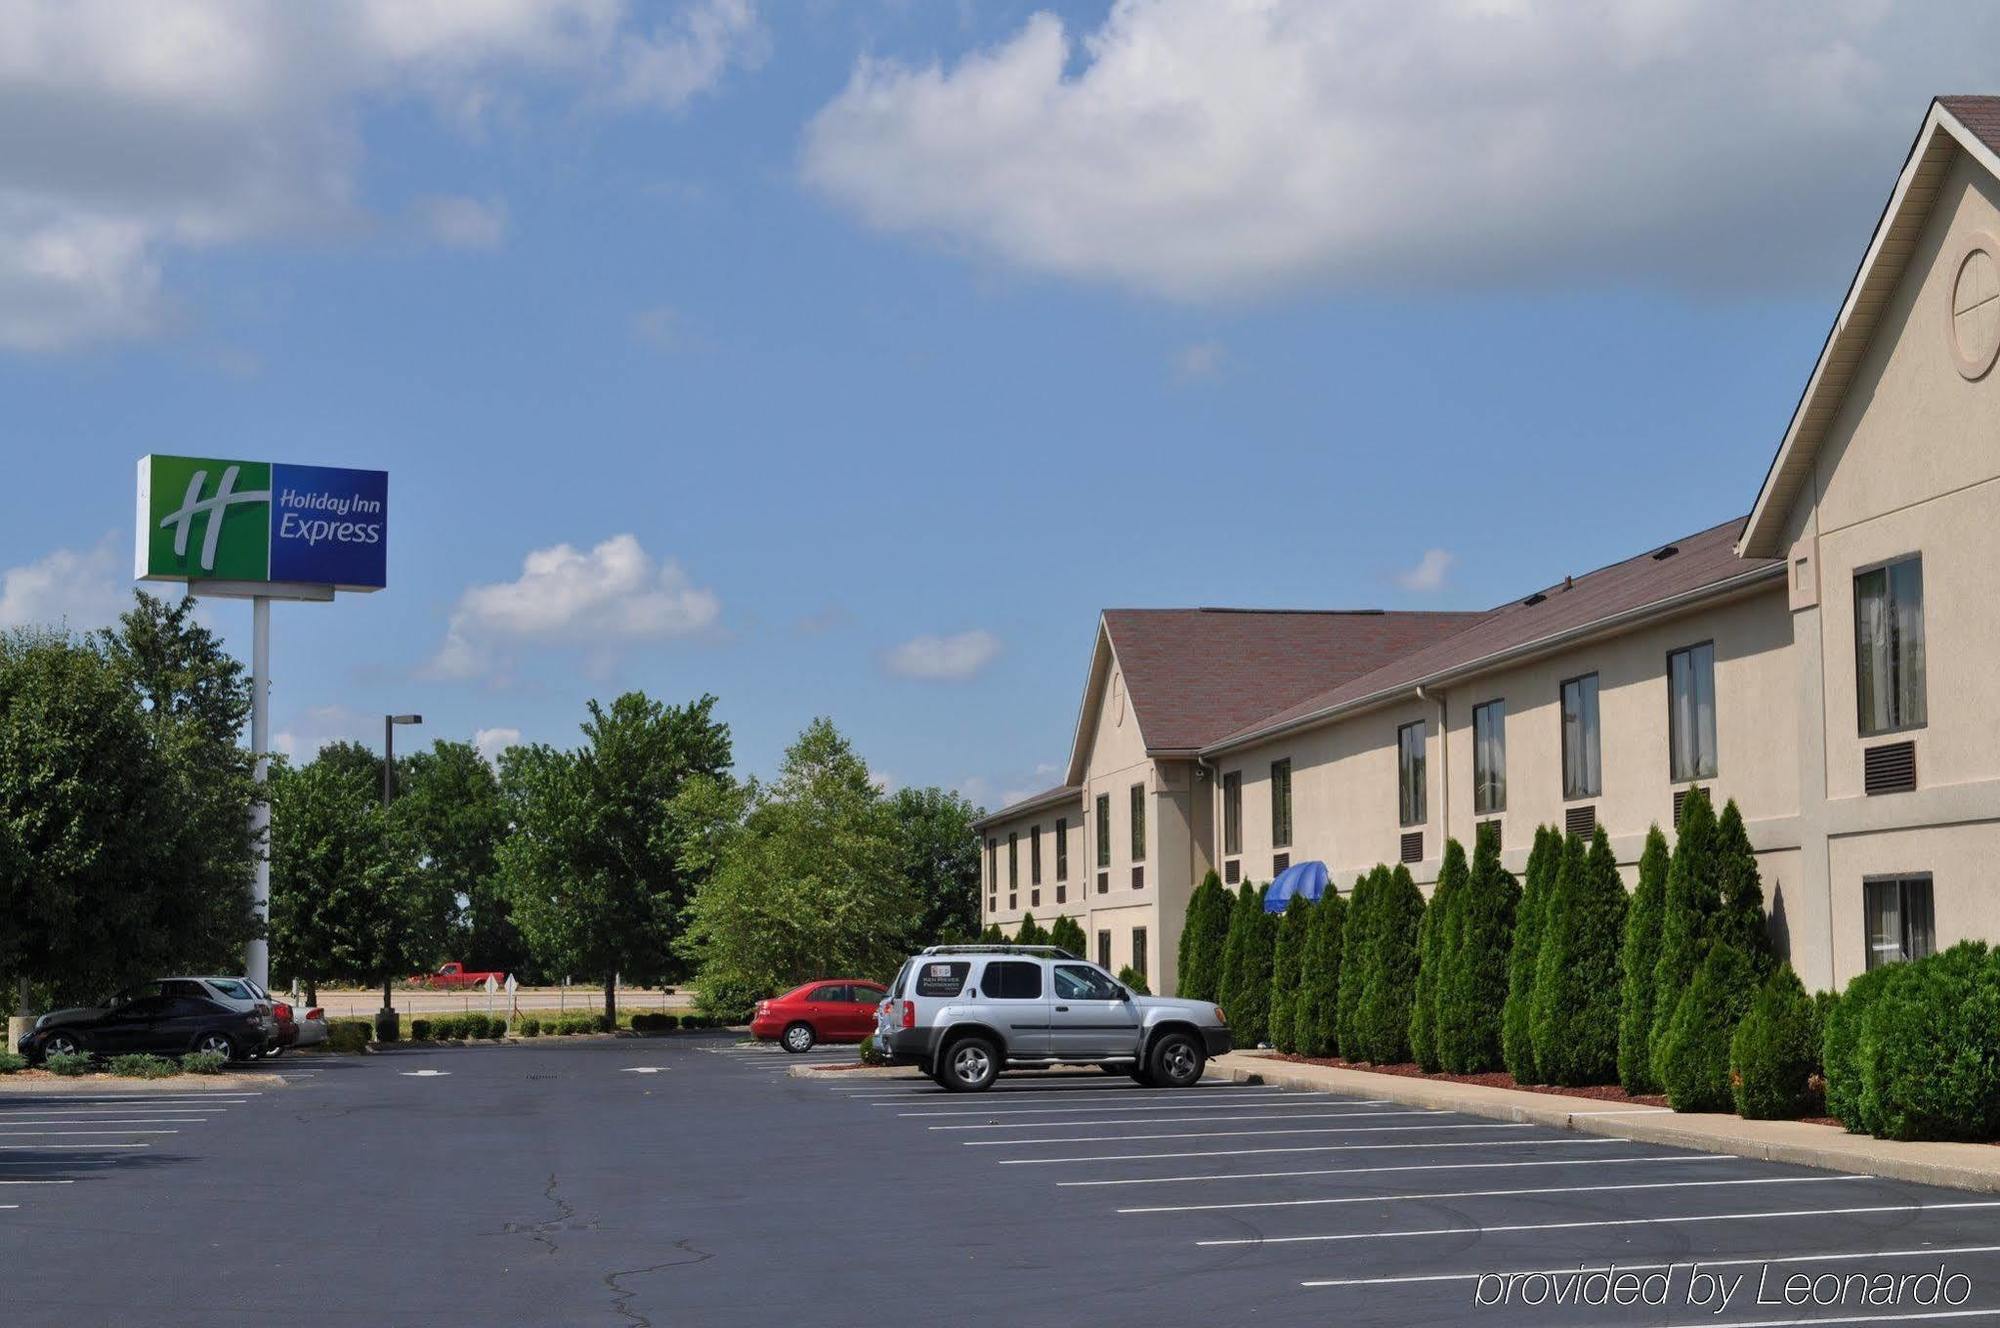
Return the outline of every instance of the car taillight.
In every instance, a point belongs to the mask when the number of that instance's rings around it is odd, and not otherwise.
[[[321,1008],[315,1007],[306,1011],[304,1018],[308,1020],[320,1021],[324,1022],[324,1013]]]
[[[906,1000],[902,1002],[901,1017],[901,1027],[905,1029],[913,1029],[915,1024],[915,1004],[913,1000]]]
[[[292,1016],[291,1007],[287,1004],[281,1002],[273,1004],[272,1011],[275,1017],[281,1021],[290,1020]]]
[[[1214,1008],[1214,1014],[1218,1024],[1226,1025],[1226,1017],[1222,1008],[1218,1006]]]

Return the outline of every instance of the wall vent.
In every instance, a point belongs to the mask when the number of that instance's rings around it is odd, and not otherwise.
[[[1567,808],[1565,814],[1565,829],[1567,834],[1587,838],[1594,834],[1597,827],[1596,809],[1594,803]]]
[[[1055,888],[1055,902],[1060,905],[1066,902],[1067,891],[1066,886],[1058,884]]]
[[[1867,796],[1912,791],[1917,787],[1914,741],[1906,741],[1875,746],[1864,750],[1864,788]]]
[[[1688,788],[1674,791],[1672,799],[1672,825],[1677,832],[1682,822],[1685,804],[1690,791]]]
[[[1131,887],[1136,890],[1144,888],[1144,865],[1134,865],[1131,870]]]
[[[1108,892],[1108,872],[1104,871],[1097,872],[1097,893],[1103,894]]]
[[[1041,891],[1038,889],[1032,889],[1030,893],[1030,907],[1041,907]]]
[[[1273,878],[1290,867],[1290,858],[1288,853],[1274,854],[1272,870]]]
[[[1240,880],[1240,871],[1241,867],[1240,860],[1230,859],[1224,863],[1224,879],[1227,884],[1237,884]]]
[[[1407,864],[1417,863],[1423,860],[1424,844],[1424,833],[1420,830],[1403,833],[1401,837],[1400,850],[1400,862]]]
[[[1488,819],[1477,823],[1477,831],[1484,831],[1490,826],[1490,831],[1496,842],[1504,842],[1503,823],[1500,819]]]

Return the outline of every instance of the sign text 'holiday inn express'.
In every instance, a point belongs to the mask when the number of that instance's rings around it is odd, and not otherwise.
[[[139,579],[309,584],[351,591],[377,590],[386,586],[387,472],[247,461],[149,455],[139,459],[135,574]]]

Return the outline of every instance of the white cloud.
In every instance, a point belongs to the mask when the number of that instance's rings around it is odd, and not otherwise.
[[[485,672],[495,647],[510,641],[564,642],[600,652],[630,641],[695,637],[714,630],[720,615],[720,600],[711,590],[693,585],[677,561],[657,562],[632,534],[619,534],[584,552],[566,543],[528,553],[516,580],[472,587],[460,595],[443,644],[427,670],[436,676],[462,678]]]
[[[997,656],[1002,645],[995,635],[983,629],[975,629],[949,636],[921,635],[885,651],[883,662],[888,671],[903,677],[930,680],[965,680],[973,677]]]
[[[171,321],[162,265],[178,251],[354,226],[369,110],[416,100],[450,121],[473,128],[534,91],[552,88],[605,110],[677,109],[719,85],[732,68],[758,63],[768,43],[750,0],[694,0],[663,20],[633,0],[360,0],[331,6],[284,0],[193,0],[135,5],[116,0],[0,0],[0,184],[0,350],[51,351],[86,342],[154,333]]]
[[[474,735],[473,744],[481,756],[491,764],[497,765],[501,755],[507,748],[521,744],[522,730],[512,727],[495,727],[478,729]]]
[[[1226,349],[1219,341],[1209,340],[1187,345],[1178,350],[1172,358],[1175,375],[1184,382],[1215,378],[1220,372],[1226,359]]]
[[[1456,561],[1455,555],[1443,549],[1433,548],[1426,551],[1415,565],[1395,574],[1395,583],[1405,590],[1422,593],[1435,593],[1444,587],[1450,570]]]
[[[433,240],[449,248],[490,251],[499,249],[505,241],[508,225],[508,214],[504,203],[497,199],[486,201],[456,195],[427,195],[415,201],[413,210],[420,224]]]
[[[1041,12],[998,45],[925,67],[866,57],[805,131],[801,166],[807,181],[875,227],[927,235],[1024,269],[1191,299],[1282,293],[1307,282],[1355,288],[1418,283],[1449,293],[1469,282],[1691,283],[1715,289],[1837,284],[1846,277],[1931,94],[1993,84],[2000,8],[1965,4],[1898,6],[1863,0],[1657,0],[1604,6],[1497,0],[1117,0],[1100,26],[1082,33]]]
[[[296,713],[284,727],[273,734],[271,750],[296,762],[311,760],[322,747],[337,741],[352,741],[377,748],[382,722],[379,716],[361,714],[341,705],[324,705],[306,708]]]
[[[0,627],[39,626],[85,631],[111,625],[131,603],[129,555],[119,545],[116,536],[108,535],[93,548],[82,551],[58,549],[34,561],[0,571]]]

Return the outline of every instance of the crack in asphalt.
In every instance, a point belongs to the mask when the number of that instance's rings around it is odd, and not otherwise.
[[[629,1305],[636,1292],[636,1288],[629,1289],[620,1285],[620,1279],[641,1276],[672,1267],[696,1264],[713,1257],[712,1252],[702,1251],[694,1247],[688,1238],[674,1242],[674,1247],[689,1257],[671,1259],[640,1268],[608,1273],[602,1279],[607,1288],[614,1293],[612,1310],[636,1328],[653,1328],[650,1318],[630,1310]]]
[[[502,1224],[501,1231],[505,1234],[523,1234],[544,1247],[548,1254],[553,1255],[559,1251],[550,1233],[571,1230],[595,1230],[599,1226],[595,1219],[577,1222],[575,1207],[557,1193],[558,1176],[552,1171],[545,1187],[544,1198],[556,1207],[556,1216],[552,1220],[535,1223],[507,1222]]]

